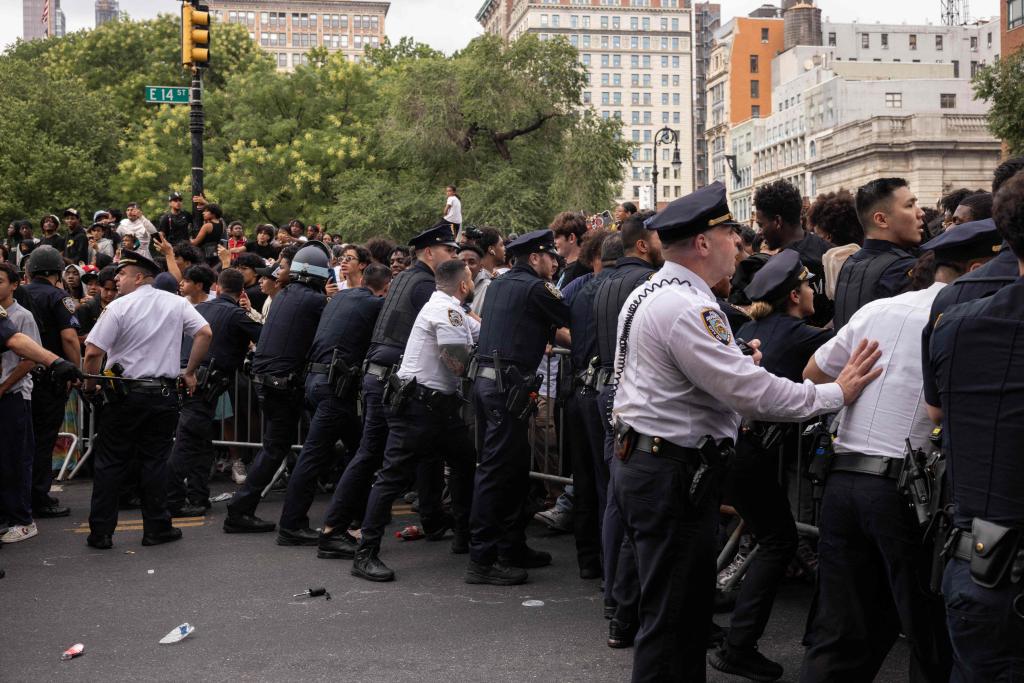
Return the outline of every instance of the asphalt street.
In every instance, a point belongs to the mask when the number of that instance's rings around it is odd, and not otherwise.
[[[628,681],[631,669],[631,650],[610,650],[605,644],[607,629],[597,582],[578,579],[571,535],[553,535],[538,525],[531,527],[532,545],[555,555],[553,566],[532,571],[529,584],[505,588],[467,585],[461,581],[467,558],[450,554],[447,543],[385,541],[381,557],[397,572],[397,582],[378,585],[349,576],[349,561],[316,559],[315,549],[276,547],[273,535],[225,535],[221,530],[225,503],[217,503],[205,519],[178,520],[186,536],[181,542],[150,548],[141,547],[141,518],[138,511],[123,511],[112,551],[98,551],[85,546],[90,481],[66,483],[59,497],[73,508],[70,518],[40,521],[38,537],[2,549],[0,563],[8,575],[0,583],[0,680],[5,681],[494,681]],[[785,665],[787,682],[796,680],[802,655],[800,640],[812,590],[806,585],[784,585],[760,650]],[[906,681],[906,647],[899,642],[877,681]],[[160,646],[159,639],[184,621],[195,626],[195,632],[180,643]],[[272,492],[259,508],[259,515],[277,521],[284,495]],[[416,520],[406,507],[396,507],[392,531]],[[333,599],[291,597],[309,587],[326,587]],[[66,647],[81,642],[86,654],[67,662],[59,658]],[[327,499],[318,495],[310,519],[320,521]],[[710,681],[741,681],[718,673],[709,667]],[[213,493],[232,489],[220,482]],[[542,606],[523,606],[531,600],[544,602]],[[728,615],[717,615],[718,623],[727,624]]]

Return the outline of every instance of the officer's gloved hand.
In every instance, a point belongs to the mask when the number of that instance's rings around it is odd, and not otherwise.
[[[49,367],[50,376],[52,381],[56,383],[69,383],[77,385],[84,377],[81,371],[75,365],[64,359],[58,358]]]

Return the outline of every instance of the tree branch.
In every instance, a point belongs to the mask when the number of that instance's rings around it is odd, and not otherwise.
[[[512,140],[520,136],[528,134],[537,130],[542,127],[545,122],[555,117],[561,115],[555,112],[544,114],[538,114],[536,120],[527,126],[509,131],[499,132],[492,132],[491,137],[498,153],[504,161],[511,161],[511,155],[507,143]]]

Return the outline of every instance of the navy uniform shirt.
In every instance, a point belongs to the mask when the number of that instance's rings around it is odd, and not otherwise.
[[[731,329],[738,331],[743,326],[751,321],[750,317],[746,312],[730,303],[728,300],[716,297],[717,302],[719,307],[729,323]],[[749,341],[741,334],[737,333],[739,337],[745,341]]]
[[[802,320],[780,312],[774,312],[763,318],[745,323],[737,332],[737,336],[748,342],[755,339],[760,340],[762,356],[761,366],[776,376],[783,377],[795,382],[803,382],[802,373],[809,360],[817,349],[834,336],[834,331],[810,325]]]
[[[259,342],[262,330],[262,326],[251,319],[237,302],[226,296],[220,296],[198,304],[196,309],[210,325],[213,336],[206,358],[202,361],[201,366],[209,366],[212,360],[215,370],[232,374],[240,368],[251,343]],[[192,339],[187,336],[183,338],[180,360],[182,368],[187,366],[192,346]]]
[[[321,314],[327,302],[325,294],[317,291],[302,283],[290,282],[275,297],[266,320],[253,360],[253,373],[274,375],[279,377],[303,370]]]
[[[908,274],[916,262],[916,256],[908,255],[897,259],[883,272],[871,295],[862,302],[862,304],[875,299],[894,296],[908,290],[912,283]],[[851,255],[844,264],[844,268],[849,264],[876,257],[889,252],[906,251],[894,243],[882,240],[872,239],[865,239],[861,249]],[[837,299],[840,294],[837,290]]]
[[[326,364],[330,363],[335,349],[339,351],[348,365],[353,366],[361,364],[368,350],[373,329],[384,303],[384,298],[374,295],[368,288],[360,287],[340,291],[327,303],[319,322],[309,355],[310,362]]]
[[[929,361],[924,367],[925,401],[942,409],[943,445],[947,458],[955,508],[954,525],[960,528],[969,528],[974,517],[1009,526],[1024,526],[1024,460],[1021,456],[1021,446],[1024,442],[1024,278],[1020,278],[989,297],[951,307],[939,318],[932,335]]]
[[[598,355],[597,340],[597,318],[595,310],[595,300],[600,285],[614,273],[614,267],[606,267],[596,274],[588,274],[575,280],[574,283],[582,283],[571,296],[567,292],[566,297],[570,309],[571,353],[572,366],[575,372],[586,370],[591,360]]]
[[[44,278],[38,276],[23,288],[33,302],[31,308],[40,332],[40,337],[44,348],[66,359],[61,339],[61,332],[66,329],[78,330],[79,324],[76,316],[77,302],[64,291],[54,286]]]
[[[410,323],[410,330],[415,317],[431,297],[436,289],[433,270],[424,262],[417,260],[406,271],[420,270],[430,275],[430,279],[416,284],[409,293],[413,314]],[[388,366],[398,364],[404,349],[404,343],[400,347],[389,344],[379,343],[372,343],[366,357],[376,363]],[[401,272],[392,282],[390,292],[397,293],[396,280],[402,276]]]

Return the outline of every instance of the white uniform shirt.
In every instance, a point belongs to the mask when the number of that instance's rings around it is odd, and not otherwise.
[[[18,331],[29,337],[38,344],[42,344],[37,325],[31,313],[15,301],[10,307],[1,310],[6,310],[7,318]],[[0,383],[6,381],[23,359],[13,351],[4,351],[0,356]],[[23,399],[30,400],[33,384],[32,374],[30,372],[17,382],[9,389],[8,393],[13,394],[20,393]]]
[[[208,323],[186,298],[156,289],[149,285],[143,285],[131,293],[117,298],[108,305],[85,341],[97,346],[107,354],[107,368],[118,362],[124,367],[124,376],[134,378],[176,378],[180,373],[180,359],[182,334],[193,336]]]
[[[137,250],[144,255],[150,254],[150,243],[151,235],[155,234],[157,230],[149,220],[143,216],[133,222],[126,218],[121,221],[116,231],[118,235],[123,236],[129,233],[136,238],[140,244]]]
[[[459,300],[441,291],[435,291],[417,316],[409,337],[400,368],[397,374],[400,379],[416,378],[419,384],[446,394],[454,394],[458,388],[459,380],[441,360],[440,345],[462,345],[471,346],[479,337],[480,324],[463,312]]]
[[[924,447],[934,426],[927,415],[923,393],[921,334],[927,322],[933,300],[944,285],[937,282],[927,289],[873,301],[860,308],[834,338],[819,348],[814,356],[817,367],[833,378],[839,374],[861,339],[878,340],[881,354],[878,364],[884,370],[843,413],[834,446],[836,451],[899,458],[904,455],[905,439],[909,438],[915,447]]]
[[[451,223],[462,224],[461,201],[457,196],[453,195],[446,199],[446,210],[443,218]]]
[[[757,365],[736,346],[729,325],[708,285],[693,272],[673,262],[667,262],[650,281],[633,290],[617,321],[619,337],[630,305],[645,288],[675,278],[691,284],[669,284],[653,290],[644,298],[632,320],[625,363],[615,397],[614,414],[642,435],[661,437],[681,447],[694,448],[703,436],[710,435],[716,439],[736,438],[742,417],[790,422],[839,409],[843,404],[842,390],[835,384],[815,386],[810,381],[798,384],[772,374]]]

